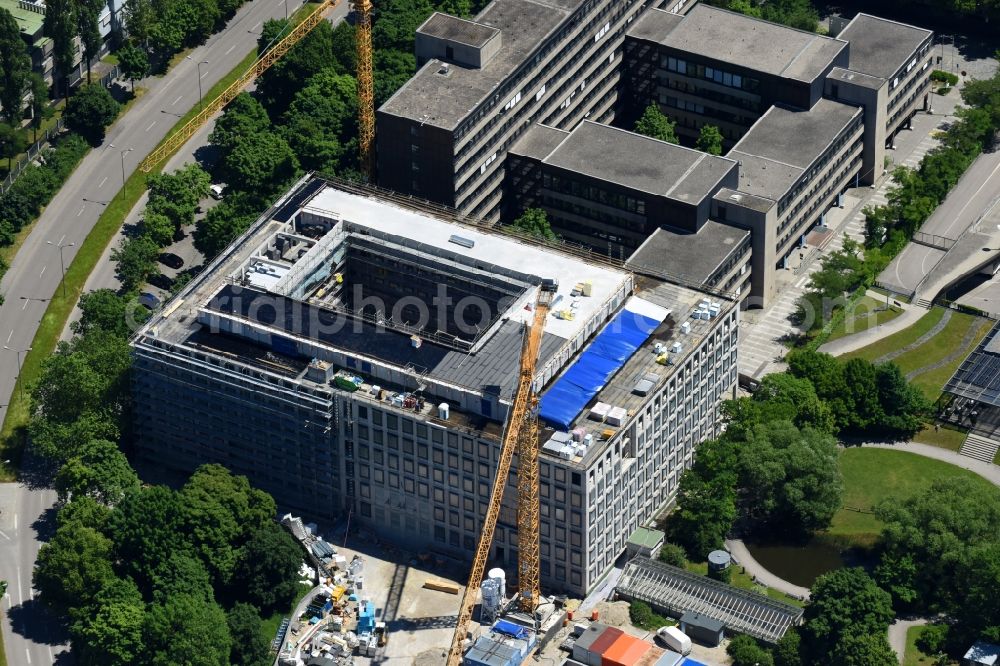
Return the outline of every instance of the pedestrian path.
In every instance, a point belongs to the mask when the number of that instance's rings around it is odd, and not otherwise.
[[[725,545],[733,560],[743,568],[752,578],[755,582],[793,597],[804,601],[809,599],[809,589],[789,582],[771,573],[755,560],[742,540],[738,539],[730,539],[725,541]]]

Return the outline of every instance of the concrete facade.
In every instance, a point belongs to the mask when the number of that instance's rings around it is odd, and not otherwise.
[[[346,517],[411,548],[467,559],[477,540],[493,480],[520,342],[519,324],[539,276],[560,277],[560,302],[576,301],[574,319],[548,318],[537,374],[543,395],[613,317],[637,310],[664,321],[649,340],[625,362],[596,397],[628,413],[620,423],[594,421],[586,408],[571,423],[579,442],[560,426],[544,425],[541,435],[541,535],[542,581],[547,590],[586,594],[624,552],[627,538],[674,498],[681,472],[690,465],[697,444],[716,433],[718,406],[736,384],[737,307],[723,300],[712,319],[695,319],[706,295],[674,284],[633,276],[611,264],[595,264],[558,251],[523,247],[519,255],[508,248],[518,242],[359,191],[325,186],[292,204],[301,187],[267,213],[140,331],[133,340],[135,417],[142,433],[137,454],[144,463],[187,472],[206,462],[220,462],[272,494],[282,507],[327,521]],[[417,346],[403,321],[383,319],[386,330],[370,330],[362,315],[338,308],[342,296],[330,296],[330,286],[345,288],[357,271],[340,248],[370,237],[403,248],[421,270],[435,270],[424,260],[453,261],[482,272],[480,281],[529,279],[496,327],[468,338],[478,352],[462,351],[427,329]],[[511,477],[490,561],[511,571],[516,562],[516,494]],[[570,296],[567,275],[591,281],[591,297]],[[365,329],[356,334],[324,317],[343,313]],[[657,363],[653,343],[674,346],[670,366]],[[347,391],[337,380],[345,371],[363,382]],[[474,243],[468,251],[448,240],[450,234]],[[558,439],[577,443],[556,453],[550,444]],[[639,394],[634,385],[639,377],[655,379]]]

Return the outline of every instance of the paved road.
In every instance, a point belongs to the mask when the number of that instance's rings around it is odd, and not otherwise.
[[[905,656],[907,637],[907,633],[910,628],[916,626],[922,626],[928,623],[927,618],[921,618],[909,620],[904,620],[896,618],[888,629],[888,638],[890,645],[902,664]]]
[[[212,36],[206,44],[195,49],[164,77],[147,79],[140,83],[149,90],[109,131],[105,142],[88,155],[45,210],[0,285],[0,291],[6,295],[6,303],[0,307],[0,346],[25,350],[31,343],[41,317],[60,280],[60,259],[58,247],[47,244],[76,244],[63,252],[67,266],[110,199],[118,193],[122,182],[122,150],[133,149],[123,157],[126,176],[131,174],[140,160],[162,139],[180,116],[198,103],[198,62],[207,61],[200,69],[202,90],[207,90],[241,61],[255,46],[263,21],[285,16],[284,0],[254,0],[243,7],[222,32]],[[0,348],[0,405],[7,404],[18,372],[16,353]],[[301,4],[300,0],[288,0],[288,8],[291,12]],[[0,419],[6,415],[6,407],[0,407]]]
[[[953,190],[921,228],[923,232],[956,239],[985,213],[1000,192],[1000,151],[981,155],[970,167]],[[882,273],[878,279],[907,293],[916,288],[924,276],[928,275],[945,254],[945,252],[911,242]]]
[[[22,483],[12,484],[0,484],[0,578],[8,582],[7,593],[0,607],[3,616],[2,633],[8,664],[35,666],[66,662],[69,656],[64,633],[49,612],[36,601],[32,583],[32,570],[41,542],[48,539],[54,529],[54,505],[57,493],[47,489],[33,489]]]

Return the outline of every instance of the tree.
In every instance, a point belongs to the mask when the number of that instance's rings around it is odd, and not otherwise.
[[[304,88],[308,80],[332,64],[338,62],[338,56],[333,49],[333,31],[329,22],[324,21],[319,24],[310,33],[289,49],[287,53],[257,79],[257,89],[262,103],[272,118],[277,119],[283,115],[294,98],[296,93]],[[282,36],[287,34],[288,24],[285,19],[265,21],[258,43],[258,54]]]
[[[140,485],[138,477],[115,443],[104,440],[93,440],[66,461],[57,474],[55,480],[55,485],[60,497],[64,502],[70,495],[91,497],[104,504],[113,506],[122,500],[127,493],[137,491]]]
[[[276,509],[273,499],[266,493],[251,487],[246,477],[233,475],[222,465],[209,464],[199,467],[180,491],[181,501],[185,509],[185,521],[195,549],[205,563],[217,586],[221,588],[229,584],[233,574],[240,548],[247,541],[249,536],[273,521]]]
[[[934,480],[929,488],[903,501],[889,498],[876,507],[876,514],[884,524],[880,539],[881,562],[875,572],[876,578],[900,603],[920,609],[956,603],[965,592],[956,579],[967,561],[971,550],[983,544],[996,541],[1000,530],[1000,500],[994,488],[970,484],[964,479],[953,477]]]
[[[141,235],[123,238],[118,248],[112,251],[111,259],[116,263],[116,275],[121,283],[124,291],[133,292],[158,270],[156,263],[160,248],[155,239],[147,235]]]
[[[5,123],[0,123],[0,156],[8,158],[8,171],[11,169],[13,157],[18,155],[25,150],[27,143],[25,133]]]
[[[93,331],[107,331],[122,337],[127,337],[133,332],[128,322],[133,321],[140,324],[148,316],[148,312],[143,308],[133,312],[130,306],[131,300],[121,296],[111,289],[99,289],[81,294],[78,306],[81,313],[80,318],[71,324],[72,331],[79,335],[86,335]]]
[[[273,192],[280,189],[297,174],[299,167],[298,160],[286,140],[277,134],[269,133],[260,133],[246,137],[235,146],[231,152],[222,158],[220,170],[227,183],[249,191],[264,192]]]
[[[129,0],[124,4],[123,15],[126,31],[130,37],[147,46],[155,18],[151,0]]]
[[[126,42],[117,52],[122,75],[129,79],[132,92],[134,93],[134,81],[146,77],[150,72],[150,63],[147,55],[145,51],[136,47],[130,42]]]
[[[69,95],[69,77],[76,63],[77,48],[74,41],[78,31],[77,0],[52,0],[46,2],[46,11],[44,15],[43,28],[44,35],[53,41],[53,47],[52,54],[54,67],[64,85],[64,94]]]
[[[679,142],[675,132],[675,122],[671,120],[661,112],[656,104],[650,104],[645,110],[643,114],[637,122],[634,129],[635,132],[641,134],[670,143],[677,144]]]
[[[712,155],[721,155],[723,147],[723,137],[718,127],[708,124],[706,124],[701,127],[696,144],[697,149]]]
[[[739,635],[732,638],[726,649],[727,654],[731,657],[733,666],[774,666],[774,661],[772,655],[758,644],[752,637],[745,635]]]
[[[107,506],[98,502],[91,497],[79,496],[62,505],[57,514],[57,522],[59,527],[72,523],[77,523],[83,526],[89,527],[103,533],[105,527],[112,510]]]
[[[282,128],[283,134],[304,168],[330,174],[339,174],[343,167],[358,168],[357,131],[357,83],[351,75],[338,74],[332,69],[326,69],[311,78],[306,86],[296,94],[285,115],[285,122]]]
[[[152,12],[155,17],[149,28],[149,38],[154,47],[168,54],[178,51],[184,46],[201,43],[211,32],[220,17],[220,10],[216,0],[152,0]]]
[[[214,601],[214,591],[209,572],[202,560],[184,550],[175,550],[164,560],[155,564],[150,576],[152,583],[152,596],[153,600],[163,603],[173,596],[179,594],[187,594],[196,596],[207,601]]]
[[[681,477],[677,498],[677,509],[671,514],[669,526],[672,540],[684,547],[689,556],[698,560],[704,559],[710,551],[717,549],[721,546],[737,515],[736,505],[735,478],[728,472],[706,482],[697,472],[688,469]]]
[[[24,106],[23,97],[29,87],[31,71],[31,62],[25,41],[21,36],[17,22],[7,9],[0,8],[0,103],[4,116],[14,127],[20,123]]]
[[[159,565],[170,558],[172,554],[191,548],[185,531],[185,511],[178,494],[162,485],[142,489],[138,492],[127,495],[112,514],[107,529],[114,544],[115,556],[123,571],[131,575],[144,593],[149,594],[153,587],[154,573]]]
[[[886,634],[882,633],[866,635],[855,633],[848,633],[834,649],[830,663],[834,666],[898,666],[899,659],[889,644]]]
[[[33,142],[37,140],[37,130],[40,128],[43,121],[52,117],[54,111],[48,103],[49,99],[49,91],[48,86],[40,74],[32,72],[29,79],[29,87],[31,94],[31,124],[33,131]]]
[[[260,630],[261,619],[256,609],[251,605],[243,603],[236,603],[227,613],[227,622],[232,641],[230,656],[230,663],[234,666],[263,666],[270,663],[268,642],[262,635]]]
[[[942,651],[944,645],[950,643],[968,644],[980,638],[1000,644],[1000,597],[996,594],[1000,586],[1000,539],[989,542],[971,546],[965,557],[956,566],[955,577],[960,591],[948,606],[950,613],[956,620],[952,628],[941,627],[937,642],[943,647],[933,652]],[[949,633],[955,634],[953,639]]]
[[[889,362],[875,366],[876,383],[879,404],[883,415],[878,425],[883,430],[896,436],[909,437],[921,429],[923,424],[921,416],[931,408],[929,402],[919,388],[910,384],[895,363]]]
[[[92,604],[73,612],[74,619],[70,628],[74,655],[82,666],[96,666],[123,665],[138,663],[143,650],[143,628],[145,621],[145,605],[140,592],[130,579],[115,578],[97,594]]]
[[[87,70],[87,83],[91,82],[91,67],[92,61],[99,53],[102,41],[99,26],[100,13],[107,4],[102,0],[77,0],[77,9],[78,31],[83,47]]]
[[[189,163],[172,173],[149,176],[149,198],[146,211],[147,224],[151,215],[160,215],[166,217],[173,226],[174,233],[179,233],[181,227],[192,222],[200,200],[208,195],[211,179],[208,173],[195,163]],[[164,241],[158,245],[167,245],[172,238],[162,239],[163,229],[158,227],[154,240]]]
[[[861,568],[844,568],[820,576],[811,588],[810,601],[804,612],[804,624],[801,631],[803,649],[813,659],[807,663],[830,663],[837,653],[837,649],[849,636],[884,635],[894,615],[890,595],[882,589]]]
[[[812,383],[806,379],[797,377],[788,373],[773,373],[765,376],[751,398],[740,398],[733,402],[738,404],[724,403],[724,410],[729,426],[738,430],[762,423],[784,420],[790,421],[800,428],[810,427],[821,432],[832,433],[837,429],[834,418],[828,405],[820,399]],[[741,401],[748,404],[740,405]]]
[[[195,248],[207,258],[213,258],[229,245],[229,243],[242,233],[257,219],[259,207],[254,203],[254,197],[246,193],[238,192],[226,197],[220,204],[209,210],[205,218],[198,223],[193,235]]]
[[[106,128],[115,120],[120,109],[120,105],[102,85],[88,85],[81,88],[67,104],[63,117],[68,127],[82,136],[95,146],[100,144],[104,138]]]
[[[246,137],[260,133],[272,131],[271,122],[265,109],[256,98],[245,92],[238,94],[226,108],[222,116],[217,120],[213,130],[209,137],[210,143],[218,148],[224,153],[230,152]]]
[[[801,644],[801,638],[799,631],[796,627],[791,627],[786,632],[782,638],[776,644],[773,651],[775,666],[803,666],[802,658],[800,654]]]
[[[231,644],[226,615],[216,602],[190,594],[174,594],[162,603],[154,603],[149,607],[144,628],[144,640],[149,666],[174,666],[181,664],[192,666],[228,666]]]
[[[540,208],[528,208],[517,218],[512,222],[512,227],[518,230],[526,233],[534,237],[546,240],[555,240],[557,237],[553,231],[547,218],[547,214],[545,210]]]
[[[297,591],[298,572],[303,560],[303,553],[300,546],[283,528],[273,521],[268,521],[251,533],[247,542],[241,549],[233,576],[233,583],[239,594],[263,612],[268,612],[289,606]]]
[[[58,529],[50,542],[42,545],[34,568],[33,583],[45,603],[57,609],[89,605],[101,589],[115,578],[110,559],[112,543],[109,539],[92,528],[75,523],[70,523]]]

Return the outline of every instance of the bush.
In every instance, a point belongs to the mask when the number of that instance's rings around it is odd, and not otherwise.
[[[942,96],[946,95],[950,92],[951,88],[952,87],[945,86],[940,88],[939,88],[935,91],[936,93],[937,94]]]
[[[676,544],[665,542],[659,552],[658,559],[666,564],[678,567],[683,568],[687,562],[684,549],[680,546]]]
[[[948,641],[949,629],[948,625],[928,625],[922,628],[916,641],[916,646],[924,653],[932,656],[944,652]]]
[[[644,602],[636,600],[630,603],[629,612],[630,621],[634,626],[642,628],[648,631],[655,631],[661,627],[674,624],[672,621],[655,613],[649,605]]]
[[[774,661],[771,653],[760,646],[752,637],[744,635],[739,635],[732,639],[727,647],[727,654],[733,659],[733,666],[774,666]]]
[[[940,70],[933,70],[930,76],[931,81],[945,83],[951,86],[957,85],[959,81],[959,76],[953,73]]]

